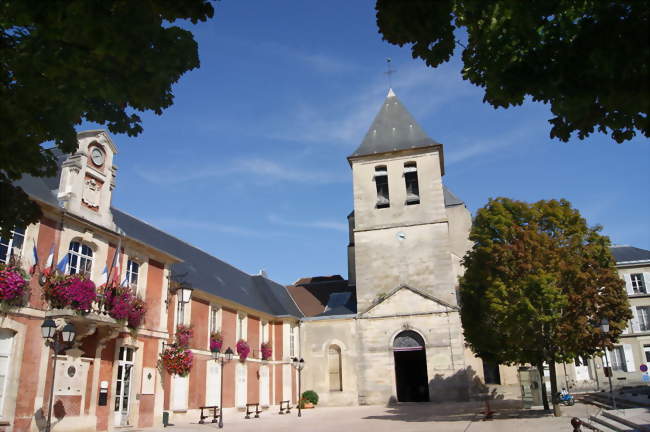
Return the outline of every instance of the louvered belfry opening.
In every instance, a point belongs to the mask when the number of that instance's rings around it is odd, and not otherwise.
[[[425,345],[423,339],[417,332],[410,330],[405,330],[398,334],[395,338],[393,345],[397,399],[401,402],[429,402],[429,395]]]

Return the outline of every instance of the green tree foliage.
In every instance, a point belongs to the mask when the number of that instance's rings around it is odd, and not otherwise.
[[[462,78],[485,89],[484,101],[496,108],[522,104],[527,97],[550,104],[552,114],[550,135],[566,142],[575,131],[581,140],[596,129],[604,133],[611,131],[611,137],[619,143],[632,138],[637,130],[650,138],[649,116],[650,101],[648,64],[650,59],[649,24],[650,9],[646,1],[630,0],[549,0],[527,1],[495,0],[416,0],[410,1],[376,0],[378,30],[388,42],[402,46],[410,43],[413,57],[425,60],[432,68],[450,60],[459,41],[457,29],[464,29],[467,35],[467,45],[462,45]]]
[[[553,395],[557,389],[554,370],[555,362],[571,361],[578,356],[591,357],[605,346],[610,347],[617,340],[631,316],[624,285],[617,273],[608,237],[599,234],[600,227],[588,227],[585,219],[565,200],[540,201],[532,204],[503,198],[489,200],[486,206],[478,210],[469,238],[475,244],[463,259],[466,271],[460,282],[461,317],[466,341],[474,353],[483,358],[506,364],[530,363],[539,367],[544,361],[550,365]],[[610,332],[604,336],[597,327],[604,317],[610,321]]]
[[[140,1],[118,0],[7,0],[0,2],[0,209],[0,235],[6,235],[13,225],[25,225],[38,219],[40,211],[21,189],[11,185],[23,175],[48,176],[56,174],[56,162],[52,152],[44,149],[44,143],[52,143],[65,153],[73,152],[77,146],[75,126],[85,120],[106,125],[111,132],[134,136],[142,131],[141,120],[137,113],[149,110],[159,114],[173,103],[172,85],[187,71],[199,67],[198,48],[191,32],[172,24],[175,20],[186,20],[195,23],[212,18],[213,8],[209,0],[150,0]]]

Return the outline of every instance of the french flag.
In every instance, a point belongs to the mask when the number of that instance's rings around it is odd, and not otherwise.
[[[101,276],[100,285],[104,285],[108,283],[108,268],[105,264],[105,267],[103,271]]]
[[[51,271],[53,266],[54,260],[54,253],[55,245],[56,244],[52,243],[47,259],[45,265],[43,269],[43,273],[49,274]]]
[[[64,256],[58,264],[57,266],[57,270],[62,273],[65,273],[69,260],[69,256],[70,255],[66,254]]]
[[[39,260],[36,245],[34,241],[33,243],[33,264],[30,268],[29,273],[30,275],[34,275],[38,267]]]

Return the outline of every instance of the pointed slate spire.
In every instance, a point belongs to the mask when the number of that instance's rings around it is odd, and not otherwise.
[[[360,145],[349,158],[395,151],[432,146],[440,144],[429,138],[412,116],[406,109],[391,88],[381,108]]]

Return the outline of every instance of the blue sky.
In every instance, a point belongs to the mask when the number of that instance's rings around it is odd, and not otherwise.
[[[650,145],[642,137],[620,145],[601,134],[567,143],[549,140],[549,107],[534,103],[506,110],[496,110],[482,102],[482,90],[460,79],[458,58],[434,70],[411,58],[409,49],[386,44],[376,30],[373,1],[290,2],[286,1],[223,1],[215,4],[215,16],[211,21],[190,27],[199,43],[201,67],[184,75],[174,88],[175,104],[160,116],[144,113],[144,131],[139,137],[112,136],[119,149],[117,186],[112,204],[248,272],[265,269],[273,280],[287,284],[302,276],[339,274],[346,276],[347,215],[352,208],[351,172],[346,158],[360,142],[388,91],[385,58],[393,58],[393,89],[431,138],[445,145],[446,174],[442,181],[474,211],[491,197],[504,196],[529,201],[566,197],[593,224],[601,224],[614,243],[650,248]]]

